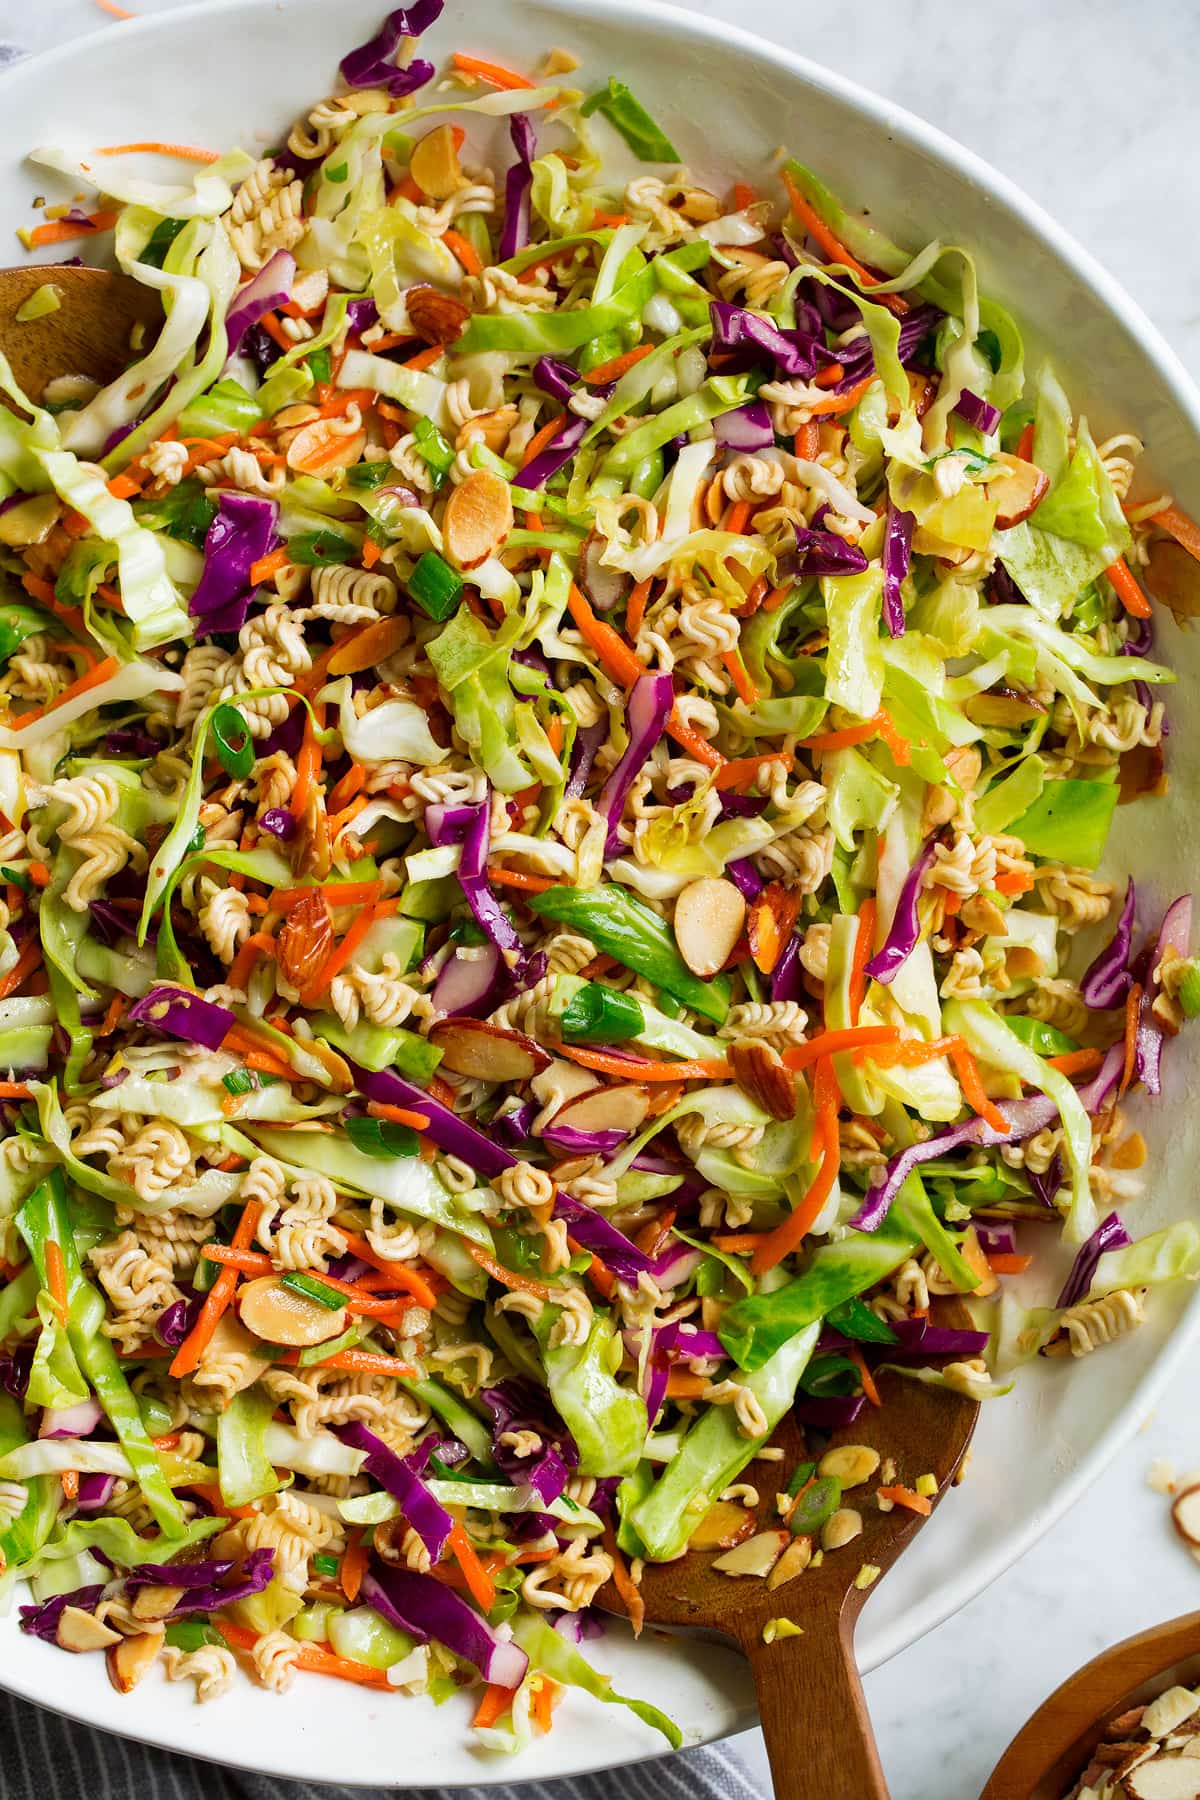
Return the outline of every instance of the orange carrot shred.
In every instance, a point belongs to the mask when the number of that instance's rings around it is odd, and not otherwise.
[[[897,1484],[885,1487],[880,1487],[877,1491],[880,1498],[890,1501],[922,1516],[928,1516],[932,1510],[932,1500],[905,1486]]]

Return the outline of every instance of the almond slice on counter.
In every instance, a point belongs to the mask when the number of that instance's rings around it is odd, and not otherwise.
[[[429,1041],[442,1051],[443,1065],[452,1072],[483,1081],[518,1083],[528,1080],[549,1066],[551,1057],[525,1034],[505,1029],[483,1020],[453,1018],[438,1022],[428,1033]]]
[[[442,524],[444,545],[450,560],[458,569],[467,570],[480,566],[504,544],[513,525],[511,490],[502,478],[489,469],[480,469],[473,472],[452,491],[447,501]]]
[[[744,927],[746,912],[745,899],[733,883],[723,878],[702,878],[686,886],[677,897],[673,924],[680,955],[693,974],[706,979],[716,975],[724,965],[737,943]]]

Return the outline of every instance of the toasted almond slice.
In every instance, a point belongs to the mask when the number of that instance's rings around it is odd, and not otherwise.
[[[593,530],[585,541],[580,556],[580,583],[592,604],[601,611],[609,611],[619,603],[627,590],[629,579],[624,572],[606,567],[600,559],[608,541],[602,538]]]
[[[317,420],[297,432],[288,445],[286,456],[288,467],[302,473],[323,475],[333,470],[350,467],[359,461],[366,444],[366,432],[361,430],[346,434],[331,429],[329,420]]]
[[[706,979],[716,975],[725,964],[741,936],[746,916],[746,902],[734,883],[722,878],[702,878],[686,886],[677,898],[673,923],[677,943],[684,962],[695,975]]]
[[[1124,1788],[1133,1800],[1200,1800],[1200,1761],[1192,1758],[1157,1758],[1144,1762],[1124,1776]]]
[[[743,1038],[731,1044],[728,1053],[728,1061],[737,1083],[748,1096],[774,1118],[787,1121],[795,1116],[797,1105],[795,1077],[785,1068],[778,1052],[760,1039]]]
[[[1193,1547],[1200,1547],[1200,1483],[1188,1487],[1175,1498],[1172,1508],[1172,1519],[1176,1530],[1183,1540]]]
[[[109,1677],[114,1688],[121,1693],[129,1693],[140,1681],[156,1660],[164,1640],[163,1634],[160,1630],[125,1637],[106,1651],[106,1659]]]
[[[709,1510],[689,1539],[689,1549],[696,1550],[732,1549],[752,1535],[755,1529],[755,1517],[743,1507],[732,1502],[718,1501]]]
[[[1200,1706],[1200,1700],[1189,1688],[1176,1684],[1169,1688],[1147,1707],[1140,1722],[1141,1728],[1152,1738],[1159,1739],[1167,1737],[1195,1714]]]
[[[121,1641],[121,1635],[83,1609],[70,1605],[65,1607],[60,1615],[56,1631],[56,1642],[60,1648],[75,1653],[83,1653],[112,1647]]]
[[[279,1276],[264,1276],[248,1282],[238,1291],[239,1315],[246,1328],[264,1342],[299,1347],[307,1347],[325,1342],[340,1335],[346,1328],[345,1308],[332,1309],[285,1285]]]
[[[728,1575],[766,1577],[771,1571],[790,1542],[790,1533],[780,1529],[770,1529],[758,1533],[716,1559],[711,1567]]]
[[[802,1535],[794,1538],[784,1551],[767,1579],[767,1588],[772,1591],[802,1573],[809,1565],[813,1554],[811,1537]]]
[[[553,1117],[548,1128],[551,1132],[566,1127],[582,1132],[592,1132],[615,1129],[628,1133],[637,1130],[647,1117],[649,1098],[640,1088],[626,1085],[600,1085],[566,1102]]]
[[[1164,605],[1174,614],[1178,622],[1200,615],[1200,562],[1183,547],[1172,539],[1164,538],[1153,543],[1142,576],[1143,585],[1150,596]]]
[[[155,1584],[137,1588],[133,1595],[130,1610],[135,1618],[150,1623],[161,1622],[171,1614],[186,1590],[180,1587]]]
[[[799,892],[790,891],[778,882],[771,882],[749,906],[746,919],[747,936],[753,960],[762,973],[769,975],[775,968],[794,930],[802,901]]]
[[[408,290],[405,299],[410,323],[414,331],[431,345],[447,346],[455,342],[462,334],[471,316],[470,310],[462,300],[428,285],[421,285]]]
[[[323,889],[315,888],[303,896],[284,918],[277,937],[276,955],[279,968],[289,986],[301,989],[314,979],[328,958],[334,946],[333,921]]]
[[[478,469],[452,490],[447,502],[442,524],[444,545],[450,560],[459,569],[468,570],[479,566],[502,547],[513,525],[511,490],[501,477],[489,469]]]
[[[437,127],[418,140],[411,154],[409,173],[425,195],[436,200],[445,200],[468,183],[460,165],[452,126],[447,123]]]
[[[844,1490],[861,1484],[870,1479],[880,1467],[880,1454],[870,1446],[850,1444],[838,1446],[825,1452],[818,1465],[818,1475],[836,1478]]]
[[[985,485],[989,496],[997,502],[996,529],[1003,531],[1019,524],[1032,513],[1048,491],[1049,479],[1037,465],[1002,451],[992,459],[994,465],[1000,465],[997,473],[990,475]]]
[[[441,1050],[444,1066],[452,1072],[483,1081],[517,1083],[528,1080],[550,1065],[551,1057],[530,1038],[521,1033],[503,1029],[486,1021],[456,1017],[440,1021],[429,1030],[429,1041]]]

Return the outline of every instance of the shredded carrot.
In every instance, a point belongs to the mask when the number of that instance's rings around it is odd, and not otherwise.
[[[137,16],[137,14],[119,5],[116,0],[95,0],[96,4],[104,11],[116,19],[121,20],[129,19]]]
[[[207,1296],[191,1331],[177,1350],[170,1366],[170,1374],[177,1379],[194,1371],[222,1316],[230,1304],[238,1282],[238,1270],[231,1268],[221,1270]],[[233,1236],[232,1248],[245,1251],[253,1240],[261,1209],[261,1203],[252,1199],[244,1209]]]
[[[1068,1076],[1094,1073],[1100,1066],[1103,1060],[1102,1053],[1096,1049],[1082,1049],[1046,1059],[1049,1066]]]
[[[813,376],[812,385],[821,388],[830,388],[835,386],[844,378],[845,370],[842,364],[835,362],[826,365]],[[817,440],[819,446],[820,436],[819,426]]]
[[[552,879],[518,871],[505,869],[497,866],[489,865],[487,871],[488,879],[493,883],[535,893],[539,893],[549,890],[557,883]]]
[[[522,468],[532,463],[540,453],[552,440],[566,421],[566,414],[557,415],[541,427],[530,441],[523,454]],[[516,481],[520,485],[519,474]]]
[[[720,770],[724,765],[726,759],[691,727],[682,720],[676,704],[667,721],[667,732],[690,756],[714,770]]]
[[[369,1115],[410,1127],[418,1131],[426,1130],[429,1125],[429,1116],[389,1103],[370,1101],[367,1110]]]
[[[1035,425],[1031,422],[1024,426],[1018,440],[1016,454],[1019,459],[1026,461],[1032,461],[1035,436]]]
[[[140,153],[159,154],[206,164],[216,163],[219,159],[219,153],[198,147],[171,142],[146,141],[100,147],[94,154],[109,156]]]
[[[342,1559],[340,1570],[340,1580],[343,1592],[352,1606],[359,1596],[363,1577],[367,1569],[369,1551],[365,1533],[360,1531],[352,1535]]]
[[[316,1644],[305,1642],[297,1646],[294,1666],[303,1670],[338,1678],[360,1685],[391,1691],[387,1671],[340,1657]],[[230,1647],[250,1652],[259,1640],[259,1634],[222,1618],[216,1618],[213,1622]],[[231,1516],[235,1510],[240,1514],[245,1510],[221,1508]]]
[[[354,762],[329,793],[327,803],[330,814],[335,815],[360,793],[366,782],[366,771],[361,764]]]
[[[814,421],[810,420],[801,425],[794,438],[794,454],[799,461],[815,461],[820,449],[820,440],[819,427]]]
[[[485,1689],[483,1696],[472,1720],[473,1728],[491,1728],[508,1711],[518,1690],[516,1687],[509,1688],[496,1684],[489,1684]]]
[[[496,1593],[494,1580],[481,1563],[461,1523],[456,1521],[447,1540],[448,1548],[461,1569],[473,1598],[485,1614],[495,1605]]]
[[[740,1254],[744,1251],[754,1251],[767,1241],[769,1233],[751,1231],[714,1235],[709,1240],[713,1247],[732,1254]]]
[[[429,1278],[429,1272],[420,1270],[409,1264],[391,1263],[377,1256],[366,1239],[340,1226],[333,1228],[340,1232],[347,1250],[361,1260],[367,1262],[381,1274],[386,1275],[393,1286],[404,1289],[413,1295],[419,1304],[431,1311],[436,1303],[437,1293]],[[364,1291],[360,1282],[359,1291]]]
[[[725,761],[715,774],[715,787],[722,792],[754,784],[764,764],[775,762],[781,763],[787,770],[793,766],[794,759],[790,753],[779,751],[752,757],[739,758]]]
[[[1017,1274],[1025,1272],[1033,1263],[1034,1259],[1032,1255],[1003,1252],[994,1252],[989,1254],[987,1259],[993,1271],[998,1274]]]
[[[474,247],[466,237],[451,228],[443,233],[442,240],[445,245],[454,254],[469,276],[477,276],[481,274],[483,265]]]
[[[1126,612],[1137,618],[1147,618],[1151,616],[1152,610],[1150,603],[1122,557],[1118,557],[1114,563],[1106,568],[1105,573],[1117,594]]]
[[[891,1045],[899,1041],[897,1028],[885,1026],[859,1026],[853,1028],[830,1030],[782,1052],[782,1060],[786,1068],[796,1072],[818,1061],[821,1057],[834,1055],[841,1052],[867,1049],[873,1046]]]
[[[380,559],[382,555],[381,547],[369,538],[363,541],[361,556],[363,567],[368,571],[372,569]]]
[[[544,1300],[553,1301],[556,1297],[555,1290],[519,1272],[507,1269],[475,1244],[465,1241],[465,1248],[474,1261],[504,1286],[534,1293]]]
[[[141,493],[141,483],[130,474],[121,474],[109,480],[106,485],[109,493],[115,498],[125,499]]]
[[[751,507],[748,501],[736,501],[730,506],[722,525],[722,529],[730,534],[737,535],[743,533],[750,519]]]
[[[615,229],[630,222],[628,214],[620,213],[611,213],[595,209],[592,216],[591,230],[610,228]]]
[[[652,583],[651,578],[648,577],[637,583],[631,592],[627,603],[625,619],[625,629],[630,636],[636,638],[641,628]]]
[[[246,1518],[255,1516],[255,1508],[251,1506],[230,1506],[224,1501],[218,1483],[209,1484],[199,1483],[188,1483],[187,1492],[196,1494],[210,1506],[214,1514],[232,1518]]]
[[[97,211],[87,217],[85,221],[73,222],[65,219],[48,221],[29,231],[27,241],[30,249],[94,235],[98,232],[109,229],[116,223],[117,211]]]
[[[748,705],[753,705],[758,697],[758,691],[744,664],[739,649],[721,652],[721,659],[735,686],[739,699]]]
[[[753,1274],[760,1275],[775,1267],[801,1243],[814,1224],[832,1191],[839,1170],[840,1148],[836,1122],[839,1093],[829,1057],[822,1057],[817,1064],[817,1076],[814,1086],[817,1116],[814,1132],[814,1145],[819,1134],[824,1146],[820,1168],[798,1207],[770,1233],[753,1254],[750,1267]]]
[[[1136,1051],[1141,1003],[1143,994],[1142,985],[1134,983],[1127,996],[1125,1008],[1124,1059],[1121,1078],[1117,1093],[1117,1101],[1121,1099],[1131,1083],[1136,1063]]]
[[[1021,893],[1030,891],[1034,885],[1033,873],[1019,868],[1011,871],[1002,871],[997,874],[993,884],[996,890],[1009,898]]]
[[[325,1359],[322,1366],[352,1373],[392,1375],[411,1379],[417,1377],[418,1371],[414,1366],[398,1358],[355,1350],[345,1350]]]
[[[286,548],[282,546],[271,551],[251,564],[248,578],[251,586],[257,585],[269,579],[288,564],[288,556]]]
[[[849,1011],[852,1027],[857,1025],[867,986],[866,964],[872,956],[876,926],[877,907],[874,897],[868,897],[863,902],[858,913],[856,934],[848,986]]]
[[[106,1011],[102,1023],[94,1035],[98,1037],[106,1037],[112,1034],[124,1013],[127,1003],[125,996],[119,993],[114,995]]]
[[[505,66],[464,54],[456,51],[452,58],[454,65],[460,72],[477,77],[495,87],[512,90],[533,89],[536,84],[527,77],[509,69]]]
[[[31,1091],[25,1083],[10,1080],[0,1081],[0,1098],[7,1099],[27,1100],[31,1098]]]
[[[1180,509],[1172,505],[1153,515],[1153,522],[1171,535],[1194,557],[1200,560],[1200,529],[1192,519]]]
[[[738,211],[744,210],[755,203],[758,198],[756,190],[748,184],[740,181],[733,185],[733,195],[734,209]]]
[[[932,1500],[905,1486],[897,1484],[885,1487],[881,1487],[877,1490],[879,1498],[884,1499],[922,1516],[929,1516],[932,1510]]]
[[[47,864],[38,859],[29,863],[27,871],[29,877],[33,884],[41,889],[49,885],[51,878],[51,872]]]
[[[0,980],[0,999],[6,999],[17,991],[34,971],[41,959],[41,941],[35,936],[26,943],[21,952],[15,965]]]
[[[645,1621],[645,1604],[638,1585],[634,1582],[616,1540],[614,1527],[610,1522],[604,1530],[604,1544],[613,1566],[612,1577],[617,1592],[623,1603],[635,1637],[640,1636]]]
[[[251,973],[260,956],[273,954],[275,947],[274,939],[269,933],[261,932],[254,934],[242,944],[229,968],[226,980],[230,987],[244,990]]]
[[[277,1272],[269,1255],[264,1252],[242,1249],[211,1243],[203,1246],[201,1253],[205,1259],[247,1274],[262,1275]]]
[[[533,1704],[532,1711],[535,1724],[542,1733],[549,1733],[552,1728],[552,1710],[557,1690],[556,1684],[544,1675],[539,1677],[533,1693]],[[641,1625],[634,1627],[636,1636]],[[614,1568],[614,1581],[618,1580]]]
[[[341,640],[334,646],[329,665],[329,674],[336,676],[373,668],[395,652],[407,640],[409,629],[408,621],[404,614],[395,614],[375,621]],[[337,798],[341,783],[331,796],[331,802]]]
[[[976,1061],[968,1046],[960,1039],[951,1039],[950,1055],[967,1104],[996,1131],[1007,1133],[1009,1124],[986,1094]]]
[[[856,725],[815,735],[801,741],[801,748],[819,752],[832,751],[856,745],[876,736],[884,739],[897,762],[907,764],[910,755],[908,743],[897,734],[885,709],[880,709],[876,714]]]
[[[728,1063],[720,1059],[685,1061],[670,1063],[612,1055],[601,1050],[558,1044],[555,1052],[582,1066],[634,1082],[652,1082],[686,1080],[719,1080],[732,1078]]]
[[[867,1366],[861,1350],[857,1344],[851,1344],[848,1353],[850,1360],[854,1362],[859,1372],[863,1393],[871,1405],[879,1408],[882,1403],[873,1375]]]
[[[284,330],[275,312],[267,312],[261,315],[259,322],[263,328],[276,344],[280,346],[287,354],[294,346]]]
[[[654,346],[648,344],[637,346],[590,370],[584,377],[585,382],[592,386],[604,385],[617,380],[626,372],[652,353]]]
[[[908,741],[898,733],[886,711],[882,709],[877,716],[877,730],[879,738],[887,746],[897,766],[907,766],[911,759],[911,747]]]
[[[710,1384],[710,1377],[698,1375],[686,1370],[672,1368],[668,1375],[666,1390],[667,1397],[678,1399],[700,1399]]]
[[[9,730],[19,731],[82,694],[104,683],[117,673],[119,665],[115,657],[110,656],[103,659],[45,704],[26,711],[9,721]]]
[[[793,213],[824,252],[830,262],[840,263],[855,275],[863,287],[872,288],[879,285],[879,279],[857,260],[800,192],[788,172],[782,171],[782,177]],[[881,303],[894,313],[907,313],[909,304],[898,295],[889,294],[878,296]]]
[[[425,348],[403,363],[401,367],[418,372],[425,371],[442,358],[445,353],[445,347],[441,345],[433,345]],[[377,410],[382,413],[387,403],[377,403]],[[404,420],[406,416],[402,413],[398,415],[398,420]],[[383,415],[389,417],[396,416],[389,412]]]
[[[873,374],[862,379],[844,392],[831,396],[828,401],[820,401],[818,420],[839,416],[853,409],[863,397],[876,378]]]
[[[66,1326],[68,1318],[68,1296],[64,1261],[60,1245],[53,1239],[47,1239],[45,1246],[46,1286],[59,1314],[61,1323]]]

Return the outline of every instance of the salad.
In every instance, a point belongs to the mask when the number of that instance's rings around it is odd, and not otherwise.
[[[1152,805],[1167,733],[1155,623],[1195,608],[1200,531],[1138,477],[1131,433],[1098,443],[1048,365],[1027,376],[1018,324],[979,289],[967,249],[898,246],[792,159],[763,183],[700,184],[627,86],[587,80],[562,50],[531,75],[461,53],[437,71],[414,44],[441,0],[417,0],[341,63],[342,82],[265,158],[158,145],[200,172],[168,187],[83,150],[38,149],[35,164],[104,190],[99,211],[50,207],[33,245],[113,230],[119,266],[162,296],[166,320],[107,388],[73,377],[27,398],[0,359],[0,559],[0,880],[0,1557],[23,1630],[74,1652],[102,1651],[122,1692],[155,1665],[213,1698],[243,1669],[278,1690],[304,1671],[441,1699],[467,1686],[484,1743],[519,1749],[573,1685],[679,1735],[649,1702],[615,1696],[579,1647],[606,1592],[637,1620],[642,1566],[739,1539],[750,1463],[802,1547],[751,1571],[780,1582],[857,1535],[841,1491],[928,1511],[927,1480],[820,1438],[875,1403],[879,1367],[983,1399],[1004,1394],[1020,1361],[1086,1353],[1137,1326],[1156,1286],[1200,1275],[1197,1224],[1138,1235],[1136,1190],[1145,1144],[1121,1110],[1130,1089],[1159,1094],[1167,1046],[1200,1005],[1189,896],[1162,908],[1096,874],[1118,804]],[[781,1467],[770,1434],[791,1408],[812,1437],[812,1464]],[[929,1322],[938,1294],[968,1298],[973,1330]],[[51,270],[32,315],[57,305]]]

